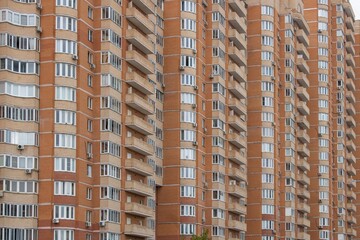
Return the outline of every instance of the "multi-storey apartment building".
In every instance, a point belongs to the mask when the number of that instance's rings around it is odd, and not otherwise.
[[[348,0],[57,0],[0,0],[0,240],[74,240],[79,239],[92,240],[189,239],[206,231],[213,240],[227,239],[232,240],[357,239],[357,215],[356,167],[358,155],[356,139],[356,74],[359,68],[359,46],[360,24],[354,22],[354,13]]]

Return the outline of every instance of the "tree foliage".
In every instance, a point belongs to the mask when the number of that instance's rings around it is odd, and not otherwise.
[[[199,235],[193,235],[191,239],[192,240],[209,240],[210,238],[208,236],[208,232],[206,229],[202,234],[198,236]]]

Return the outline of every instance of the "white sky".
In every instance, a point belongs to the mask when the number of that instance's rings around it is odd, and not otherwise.
[[[355,18],[360,20],[360,0],[350,0],[350,2],[352,5],[353,9],[355,13]]]

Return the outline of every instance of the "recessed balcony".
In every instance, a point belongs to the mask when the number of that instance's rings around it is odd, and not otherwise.
[[[297,53],[303,56],[305,60],[309,60],[310,56],[309,51],[308,53],[307,47],[303,44],[298,44],[296,50],[297,48]]]
[[[125,164],[125,169],[130,171],[134,172],[143,176],[152,176],[153,174],[153,168],[147,163],[137,159],[131,158],[130,159],[126,159]]]
[[[246,171],[243,169],[241,169],[233,167],[229,169],[229,177],[230,177],[237,180],[242,181],[246,181],[247,179]]]
[[[246,223],[244,222],[243,222],[236,220],[229,220],[228,223],[228,228],[233,230],[240,231],[246,231],[247,229]]]
[[[241,152],[235,150],[231,150],[229,151],[228,152],[228,156],[229,160],[230,160],[242,165],[246,165],[247,164],[247,160],[246,155],[241,153]]]
[[[238,131],[243,132],[245,132],[247,129],[247,125],[245,121],[244,121],[239,117],[235,115],[231,115],[230,117],[229,115],[228,121],[229,125]]]
[[[135,67],[139,70],[145,74],[153,74],[154,72],[154,65],[145,57],[138,52],[134,50],[128,50],[130,51],[126,51],[126,61],[130,64]]]
[[[246,33],[247,28],[246,21],[244,17],[240,17],[236,12],[230,12],[228,16],[228,20],[231,25],[240,33]]]
[[[298,102],[297,107],[298,110],[300,114],[304,115],[308,115],[310,114],[310,110],[306,104],[305,102]]]
[[[228,206],[228,211],[233,212],[237,214],[240,214],[245,215],[247,211],[246,206],[242,205],[241,205],[238,203],[234,202],[230,202]]]
[[[240,115],[246,115],[247,111],[246,110],[246,105],[239,100],[240,99],[235,98],[231,98],[230,100],[229,98],[229,108],[235,112]]]
[[[240,50],[235,46],[230,46],[228,50],[229,57],[230,57],[232,61],[236,63],[240,66],[246,66],[247,61],[246,60],[245,50]]]
[[[154,230],[151,229],[145,226],[140,225],[136,224],[125,224],[125,228],[124,233],[125,235],[129,235],[138,237],[142,237],[149,238],[154,236]]]
[[[153,216],[154,212],[152,208],[149,207],[142,204],[137,203],[133,202],[129,202],[125,203],[125,212],[128,214],[130,214],[142,217],[149,217]]]
[[[299,154],[300,155],[303,157],[308,157],[310,156],[310,152],[306,145],[305,144],[302,144],[298,145],[298,146],[297,150]]]
[[[232,195],[233,195],[237,197],[243,198],[247,198],[247,190],[245,186],[242,187],[238,185],[230,185],[229,188],[229,194]]]
[[[299,41],[307,47],[309,46],[309,39],[306,33],[303,29],[299,29],[296,31],[296,35]]]
[[[310,206],[306,203],[302,202],[304,203],[299,203],[298,206],[298,211],[306,213],[310,213]]]
[[[138,181],[125,181],[125,191],[133,193],[139,195],[144,196],[148,196],[150,197],[154,195],[154,191],[153,188],[145,184]]]
[[[246,82],[246,76],[245,72],[244,67],[240,68],[237,64],[233,63],[230,63],[228,66],[228,70],[229,72],[234,78],[235,79],[240,82]]]
[[[247,15],[247,11],[245,6],[245,2],[240,0],[228,0],[228,3],[231,8],[241,17],[246,17]]]
[[[151,34],[154,32],[154,28],[155,26],[148,17],[144,15],[138,10],[134,7],[131,7],[126,9],[126,17],[129,22],[130,22],[139,29],[146,34]]]
[[[154,109],[152,105],[146,100],[134,93],[129,93],[131,94],[127,94],[125,98],[126,104],[138,111],[146,115],[149,115],[153,113]]]
[[[142,134],[147,135],[152,135],[153,133],[153,128],[151,124],[150,124],[146,121],[135,115],[129,115],[131,116],[126,116],[125,123],[126,126]]]
[[[153,1],[149,0],[132,0],[132,3],[135,5],[142,11],[146,14],[152,14],[154,13],[155,5]]]
[[[145,54],[150,54],[154,53],[154,45],[150,40],[135,29],[127,29],[126,32],[126,40],[130,43],[134,45],[134,46]]]
[[[297,57],[296,64],[299,70],[307,74],[311,73],[310,72],[310,69],[303,56],[304,55],[298,55]]]
[[[306,102],[310,100],[310,97],[306,89],[307,88],[301,87],[297,87],[296,90],[296,92],[300,100]]]
[[[304,116],[297,116],[296,119],[297,124],[298,124],[301,129],[308,129],[310,128],[310,124],[306,117]]]
[[[142,140],[135,137],[127,137],[125,140],[125,147],[140,154],[147,156],[155,154],[154,153],[153,146]]]
[[[242,99],[246,99],[247,95],[246,89],[243,87],[242,87],[240,83],[234,80],[230,80],[229,83],[228,87],[230,92],[236,96],[237,98]]]
[[[246,49],[247,47],[247,43],[246,39],[245,34],[241,34],[234,29],[230,29],[228,33],[229,40],[238,48],[241,49]]]

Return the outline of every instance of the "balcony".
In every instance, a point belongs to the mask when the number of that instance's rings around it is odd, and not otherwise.
[[[354,59],[353,55],[349,54],[346,54],[346,59],[345,57],[346,62],[349,66],[356,67],[355,59]]]
[[[244,222],[239,221],[235,220],[229,220],[228,223],[228,228],[233,230],[242,231],[246,231],[247,229],[246,223]]]
[[[304,212],[306,213],[310,213],[310,206],[306,203],[302,202],[304,203],[299,203],[298,206],[298,211]]]
[[[347,41],[349,41],[354,44],[355,44],[355,38],[353,30],[349,29],[347,29],[345,33],[345,34]]]
[[[299,232],[298,235],[297,239],[300,240],[310,240],[311,239],[309,234],[304,232]]]
[[[141,175],[146,176],[151,176],[153,173],[153,168],[147,163],[137,159],[132,158],[130,159],[126,159],[125,164],[125,169],[130,171],[135,172]]]
[[[126,61],[130,64],[132,65],[145,74],[154,74],[154,65],[145,57],[138,52],[134,50],[128,50],[130,51],[126,51]]]
[[[147,95],[150,95],[154,93],[154,86],[146,79],[135,72],[127,72],[126,75],[126,83],[127,83],[134,88]]]
[[[310,56],[309,51],[308,53],[307,47],[303,44],[298,44],[296,49],[298,54],[303,56],[305,60],[309,60]]]
[[[301,72],[297,72],[296,77],[296,79],[301,86],[307,88],[310,86],[309,81],[305,73]]]
[[[355,176],[356,174],[356,170],[353,165],[347,165],[346,169],[347,173],[351,176]]]
[[[128,105],[138,111],[146,115],[149,115],[153,113],[153,106],[146,100],[142,98],[136,94],[132,93],[126,95],[126,99],[125,100],[127,105]]]
[[[347,15],[353,18],[355,18],[355,15],[351,4],[348,0],[348,2],[344,2],[343,5],[343,7]]]
[[[351,103],[355,103],[356,101],[356,99],[354,93],[351,91],[347,91],[346,94],[346,99]]]
[[[351,116],[346,116],[346,122],[349,127],[354,127],[352,128],[356,127],[356,123],[353,117]]]
[[[233,167],[229,169],[229,177],[230,177],[239,181],[246,181],[247,179],[246,171],[243,169],[241,169]]]
[[[353,203],[348,203],[347,205],[347,209],[352,212],[356,212],[357,210],[356,205]]]
[[[303,173],[299,174],[298,174],[297,178],[298,182],[299,182],[304,185],[310,185],[310,178]]]
[[[230,46],[228,50],[229,57],[233,60],[232,61],[236,63],[240,66],[246,66],[247,61],[246,60],[245,50],[240,50],[235,46]]]
[[[126,40],[128,40],[128,42],[134,45],[134,46],[145,54],[150,54],[154,53],[154,45],[148,38],[144,36],[139,32],[135,29],[127,29],[126,32]]]
[[[310,152],[306,145],[305,144],[302,144],[298,145],[297,151],[300,156],[304,157],[308,157],[310,156]]]
[[[355,78],[355,73],[352,67],[350,66],[346,66],[346,73],[347,77],[352,79],[353,81]]]
[[[233,202],[231,203],[229,203],[228,207],[228,211],[233,212],[239,214],[245,215],[247,211],[246,206],[242,205],[238,204],[240,203]]]
[[[228,3],[231,8],[241,17],[246,17],[247,15],[247,11],[245,6],[245,2],[241,0],[229,0]]]
[[[310,30],[309,26],[302,13],[296,12],[294,13],[293,14],[293,18],[294,20],[300,28],[304,30],[307,35],[309,34]]]
[[[228,87],[230,92],[236,96],[237,98],[242,99],[246,99],[247,95],[246,89],[240,85],[237,81],[231,80],[230,79]]]
[[[245,138],[240,135],[236,133],[233,133],[229,134],[227,138],[230,143],[239,148],[246,148],[247,144]]]
[[[310,129],[310,124],[306,117],[304,116],[297,116],[296,119],[296,121],[300,128],[305,129]]]
[[[150,197],[154,195],[154,193],[153,188],[145,184],[138,181],[125,181],[125,191],[133,193],[139,195],[144,196],[148,196]]]
[[[229,108],[233,110],[234,110],[234,112],[240,115],[246,115],[247,111],[246,110],[246,105],[239,100],[240,99],[235,98],[231,98],[230,100],[229,98]]]
[[[347,183],[348,187],[353,188],[355,188],[357,184],[355,183],[357,183],[356,180],[350,178],[350,179],[347,180]]]
[[[353,153],[348,153],[346,157],[346,159],[349,163],[350,165],[351,163],[354,164],[356,163],[356,159]]]
[[[355,55],[355,49],[353,45],[354,44],[350,42],[346,42],[345,45],[346,50],[349,54],[354,55]]]
[[[155,154],[154,153],[153,146],[142,140],[135,137],[127,137],[125,140],[125,147],[140,154],[147,156]]]
[[[310,114],[310,110],[306,104],[305,102],[298,102],[297,107],[298,110],[300,114],[304,115],[308,115]]]
[[[247,190],[245,186],[242,187],[238,185],[230,185],[229,188],[229,192],[227,192],[231,195],[233,195],[237,197],[243,198],[247,198]]]
[[[310,165],[305,159],[301,158],[300,158],[297,163],[297,167],[304,171],[310,171]]]
[[[244,121],[239,117],[235,115],[231,115],[230,117],[229,115],[228,121],[229,125],[238,131],[243,132],[245,132],[247,129],[247,125],[245,121]]]
[[[357,222],[356,218],[354,216],[350,215],[348,215],[347,218],[347,222],[351,223],[352,224],[356,224]]]
[[[346,140],[346,148],[347,148],[349,152],[353,152],[356,151],[356,146],[352,140]]]
[[[356,237],[357,233],[355,229],[351,228],[347,228],[347,232],[346,230],[347,235],[353,236]]]
[[[233,63],[230,63],[228,66],[228,70],[229,72],[234,78],[235,79],[240,82],[246,82],[246,75],[244,70],[243,69],[245,68],[240,68],[237,64]]]
[[[142,237],[149,238],[154,236],[154,231],[151,229],[147,227],[141,225],[135,224],[125,224],[125,228],[124,233],[125,235],[129,235],[138,237]]]
[[[355,85],[353,79],[349,78],[347,78],[346,81],[346,87],[351,91],[355,91]]]
[[[346,105],[346,110],[348,114],[348,115],[352,116],[356,114],[356,112],[355,108],[352,103],[347,102]]]
[[[247,163],[247,159],[245,155],[238,151],[234,150],[230,150],[228,153],[228,158],[233,161],[239,164],[246,165]]]
[[[352,190],[348,190],[346,196],[347,194],[347,198],[354,200],[356,200],[356,195]]]
[[[137,27],[139,29],[146,34],[151,34],[154,32],[154,28],[155,26],[148,17],[144,16],[141,12],[134,7],[130,7],[126,9],[126,16],[127,20]],[[143,0],[138,0],[141,1]]]
[[[296,35],[299,41],[307,47],[309,46],[309,39],[307,35],[303,29],[299,29],[296,31]]]
[[[246,33],[247,28],[246,21],[244,17],[240,17],[236,12],[230,12],[228,16],[228,20],[231,25],[240,33]]]
[[[129,202],[125,203],[125,212],[128,214],[130,214],[142,217],[149,217],[153,216],[154,213],[152,208],[149,207],[142,204],[137,203],[133,202]]]
[[[132,3],[135,5],[146,14],[152,14],[154,13],[155,5],[151,0],[132,0]]]
[[[306,88],[301,87],[297,87],[296,89],[296,93],[300,100],[306,102],[310,100],[310,97],[306,89]]]
[[[310,138],[308,134],[307,134],[305,130],[299,130],[297,133],[297,137],[301,143],[310,143]]]
[[[147,135],[152,135],[153,133],[153,128],[151,124],[150,124],[146,121],[135,115],[129,115],[131,116],[126,116],[125,123],[126,126],[142,134]]]
[[[297,195],[301,198],[308,199],[310,199],[310,194],[308,190],[304,188],[299,188],[301,189],[298,189]]]
[[[299,225],[305,227],[310,227],[310,220],[304,217],[299,217],[297,222],[298,224]]]
[[[298,69],[304,73],[308,74],[310,73],[310,69],[303,56],[304,55],[297,55],[296,66],[297,64]]]
[[[235,46],[240,49],[245,49],[247,48],[246,37],[245,39],[245,34],[241,34],[236,31],[236,29],[230,29],[228,33],[229,40],[234,43]]]
[[[355,31],[354,25],[354,21],[353,18],[348,16],[349,17],[346,17],[345,23],[346,21],[346,26],[353,31]]]

